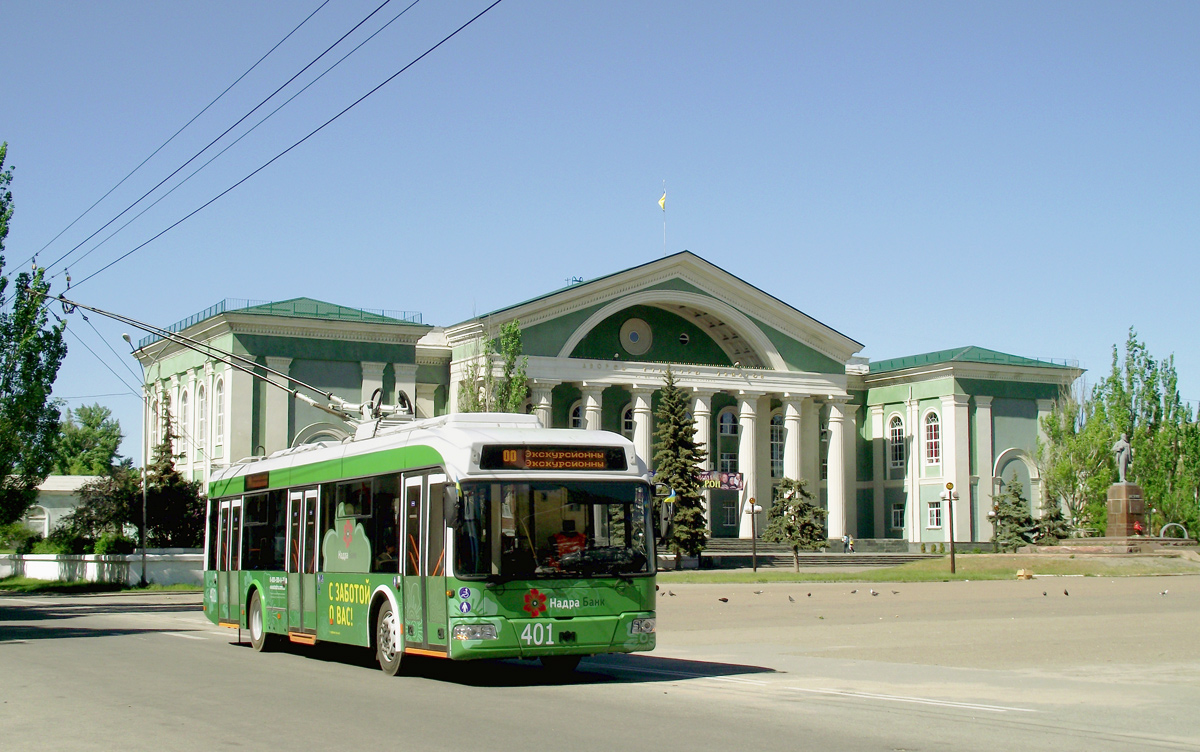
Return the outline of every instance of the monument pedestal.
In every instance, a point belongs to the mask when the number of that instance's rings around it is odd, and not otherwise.
[[[1107,495],[1107,523],[1105,537],[1110,538],[1122,538],[1136,535],[1135,522],[1145,531],[1145,505],[1142,489],[1138,485],[1126,482],[1113,484],[1109,489]]]

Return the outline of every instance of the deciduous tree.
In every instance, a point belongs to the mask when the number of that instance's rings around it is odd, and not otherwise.
[[[66,420],[62,423],[56,465],[58,473],[66,475],[104,475],[111,474],[118,461],[118,448],[123,437],[119,423],[112,415],[111,410],[98,404],[83,405],[68,413]]]
[[[44,480],[54,467],[61,412],[50,394],[66,349],[63,339],[64,321],[50,326],[48,308],[44,304],[49,288],[42,269],[35,266],[32,272],[19,272],[11,290],[8,277],[2,274],[4,244],[13,210],[11,189],[12,169],[4,170],[7,142],[0,145],[0,525],[22,518],[36,497],[36,486]]]

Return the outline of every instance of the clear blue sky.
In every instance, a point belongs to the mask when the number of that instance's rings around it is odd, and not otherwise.
[[[1196,241],[1200,235],[1200,3],[883,3],[505,2],[323,131],[204,211],[74,291],[80,300],[165,326],[227,297],[277,300],[304,295],[355,306],[422,311],[427,323],[448,324],[560,287],[572,276],[592,278],[656,258],[664,252],[658,197],[667,180],[667,252],[689,249],[866,345],[863,355],[879,359],[972,344],[1021,355],[1078,359],[1093,381],[1107,373],[1111,348],[1133,325],[1156,357],[1174,353],[1185,398],[1200,399]],[[0,139],[8,141],[16,209],[7,243],[8,272],[30,257],[290,31],[320,0],[286,3],[202,2],[35,2],[3,0]],[[375,86],[488,4],[425,0],[155,208],[69,269],[76,283],[211,198]],[[107,200],[40,254],[43,265],[60,257],[183,162],[376,7],[378,0],[334,0]],[[98,334],[76,315],[56,393],[73,405],[96,400],[113,408],[130,438],[123,451],[138,455],[140,402],[81,345],[84,341],[130,385],[121,327],[92,316]],[[347,41],[354,44],[408,4],[393,1]],[[345,43],[298,80],[306,82],[342,54]]]

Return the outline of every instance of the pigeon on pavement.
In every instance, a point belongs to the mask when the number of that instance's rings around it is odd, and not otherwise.
[[[725,597],[721,597],[717,599],[721,602],[728,602],[729,599]]]
[[[1064,596],[1069,596],[1069,592],[1065,589],[1064,590]]]
[[[795,603],[795,598],[789,595],[788,598],[789,602]]]

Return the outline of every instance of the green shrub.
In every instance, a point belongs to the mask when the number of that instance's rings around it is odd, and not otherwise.
[[[943,543],[939,543],[938,546],[938,553],[942,554],[946,553],[945,544]]]
[[[62,528],[58,528],[53,531],[48,538],[39,542],[33,546],[31,553],[40,554],[69,554],[76,555],[84,553],[88,547],[89,541]]]
[[[96,543],[94,550],[97,555],[122,555],[134,553],[135,543],[128,538],[120,534],[112,533],[104,533]]]
[[[21,522],[16,522],[0,527],[0,551],[11,551],[18,554],[30,553],[34,545],[42,540],[42,536],[29,528]]]
[[[920,552],[923,554],[927,553],[926,545],[927,544],[923,543],[920,546]]]

